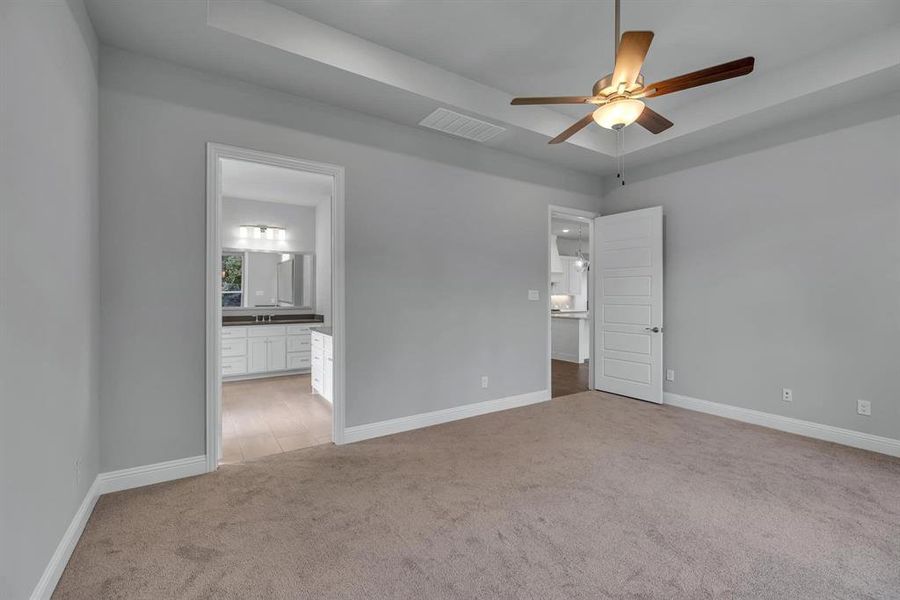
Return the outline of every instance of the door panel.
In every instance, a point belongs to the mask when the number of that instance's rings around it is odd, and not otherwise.
[[[596,304],[599,308],[595,322],[595,339],[594,384],[597,389],[662,404],[662,351],[663,335],[662,330],[663,302],[662,207],[654,208],[595,218],[595,244],[593,262]]]

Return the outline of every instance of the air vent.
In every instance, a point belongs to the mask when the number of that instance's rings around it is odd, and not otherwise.
[[[507,129],[443,108],[438,108],[419,123],[420,125],[453,135],[479,142],[486,142]]]

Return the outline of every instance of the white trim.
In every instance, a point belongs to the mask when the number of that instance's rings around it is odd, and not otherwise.
[[[30,600],[47,600],[51,597],[60,578],[80,538],[99,497],[103,494],[204,474],[207,466],[206,455],[187,458],[98,474],[90,487],[48,563],[41,577],[30,596]]]
[[[332,212],[332,319],[334,354],[333,424],[332,439],[337,444],[343,443],[345,415],[346,326],[345,321],[345,170],[342,166],[312,161],[211,142],[207,146],[207,233],[206,358],[206,469],[210,472],[216,471],[221,453],[221,349],[220,334],[221,314],[219,266],[221,247],[221,174],[220,169],[221,159],[235,159],[333,176]]]
[[[553,214],[556,213],[585,218],[589,219],[588,227],[589,231],[589,244],[592,261],[594,252],[593,245],[595,237],[594,221],[601,213],[551,204],[548,205],[547,240],[546,294],[547,322],[547,389],[552,391],[552,361],[554,357],[552,351],[552,311],[551,298],[552,284],[550,274],[550,257],[552,241],[552,222]],[[592,264],[586,277],[587,292],[589,331],[589,360],[593,360],[595,352],[594,343],[594,327],[593,274],[594,270]],[[589,389],[594,390],[594,369],[592,366],[589,370]],[[580,362],[576,360],[571,362]]]
[[[900,439],[894,439],[770,413],[728,405],[667,392],[664,396],[664,404],[709,414],[766,427],[803,436],[876,452],[900,458]]]
[[[89,488],[82,502],[61,539],[42,575],[30,596],[30,600],[49,600],[80,538],[100,494],[99,489],[100,485],[98,476]]]
[[[207,456],[203,455],[191,457],[109,472],[98,474],[99,494],[105,494],[198,475],[206,473]]]
[[[556,352],[556,353],[551,352],[552,359],[557,360],[574,363],[581,364],[582,361],[578,361],[579,356],[573,354]]]
[[[470,404],[362,425],[347,427],[344,432],[344,442],[349,443],[393,434],[504,410],[525,406],[550,400],[551,395],[549,389]]]

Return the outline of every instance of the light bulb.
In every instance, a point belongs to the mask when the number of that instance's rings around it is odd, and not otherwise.
[[[620,100],[615,100],[598,108],[593,114],[593,118],[597,124],[608,129],[613,129],[630,125],[640,116],[644,109],[645,105],[642,101],[633,99],[624,99]]]

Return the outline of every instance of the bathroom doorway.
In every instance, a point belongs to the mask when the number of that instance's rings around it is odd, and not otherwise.
[[[208,182],[207,429],[207,469],[214,470],[219,464],[251,461],[265,456],[343,440],[343,274],[343,171],[340,167],[210,143]]]

